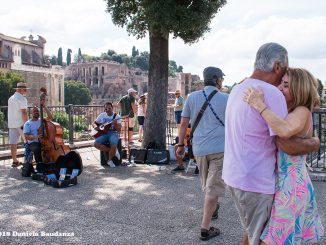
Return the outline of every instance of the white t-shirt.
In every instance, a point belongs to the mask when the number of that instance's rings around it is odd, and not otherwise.
[[[8,128],[20,128],[24,123],[22,116],[22,109],[27,109],[27,99],[21,94],[17,92],[15,92],[15,94],[10,97],[8,101]]]
[[[144,104],[138,104],[138,111],[137,115],[140,116],[145,116],[144,111]]]
[[[113,121],[113,117],[115,113],[114,113],[110,116],[108,116],[106,112],[103,112],[97,117],[96,122],[100,124],[108,123],[109,121],[109,123]],[[117,114],[116,115],[116,116],[114,120],[116,120],[118,124],[121,124],[121,116]],[[112,128],[114,131],[114,127],[112,124]]]

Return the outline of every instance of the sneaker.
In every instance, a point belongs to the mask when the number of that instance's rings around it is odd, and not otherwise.
[[[217,203],[217,205],[216,209],[213,214],[212,217],[212,219],[217,219],[218,217],[218,211],[220,207],[219,203]]]
[[[196,165],[196,168],[194,172],[194,175],[199,175],[199,169]]]
[[[201,231],[200,240],[205,241],[209,240],[210,239],[219,235],[220,235],[220,231],[219,229],[214,227],[210,227],[209,230],[205,229],[202,228]]]
[[[121,158],[120,154],[117,148],[115,155],[118,160],[122,159]]]
[[[178,165],[178,166],[173,169],[172,171],[176,172],[179,171],[184,171],[185,169],[185,168]]]
[[[107,161],[107,164],[112,168],[116,167],[112,160],[108,160],[110,161]]]

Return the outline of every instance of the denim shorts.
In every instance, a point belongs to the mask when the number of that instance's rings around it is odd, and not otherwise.
[[[95,142],[103,145],[104,144],[110,143],[108,144],[112,145],[117,145],[118,143],[118,135],[116,131],[108,131],[107,133],[102,135],[95,140]]]
[[[182,111],[175,111],[175,120],[177,124],[180,124],[181,120],[181,117]]]

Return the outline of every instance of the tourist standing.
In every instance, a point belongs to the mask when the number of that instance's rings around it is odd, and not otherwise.
[[[181,116],[181,115],[183,108],[184,99],[181,95],[181,94],[180,90],[176,90],[175,93],[175,102],[173,108],[174,106],[175,119],[177,126],[178,132],[180,128]]]
[[[146,100],[146,96],[144,95],[142,95],[138,101],[138,107],[137,116],[139,127],[139,137],[138,141],[141,142],[142,142],[143,138],[144,125],[146,114],[147,105]]]
[[[17,167],[22,164],[22,163],[17,160],[17,144],[22,137],[24,141],[23,127],[24,123],[28,120],[27,111],[27,103],[26,94],[28,89],[26,83],[21,82],[17,84],[16,91],[8,100],[8,117],[9,139],[9,143],[11,147],[11,156],[13,161],[12,163],[12,167]]]
[[[127,139],[128,143],[131,144],[133,143],[133,129],[135,124],[135,120],[134,118],[137,112],[137,108],[135,103],[136,99],[137,92],[135,89],[131,88],[129,89],[128,90],[128,94],[122,97],[118,103],[119,107],[120,105],[120,110],[121,116],[125,121],[123,125],[123,128],[124,132],[128,132]]]

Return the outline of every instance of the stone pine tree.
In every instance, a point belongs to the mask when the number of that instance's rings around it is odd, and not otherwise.
[[[128,32],[138,38],[144,38],[148,33],[150,46],[149,72],[148,79],[148,98],[147,117],[145,123],[145,135],[143,143],[145,145],[154,140],[160,147],[165,148],[166,136],[166,125],[167,105],[168,83],[169,51],[169,36],[171,33],[174,38],[180,37],[186,43],[192,44],[200,39],[204,34],[210,30],[209,25],[211,20],[220,9],[226,4],[226,0],[159,0],[154,1],[150,0],[105,0],[107,4],[107,11],[112,17],[113,23],[122,27],[126,27]]]
[[[132,51],[132,57],[135,57],[137,55],[137,51],[135,46],[133,46]]]
[[[62,48],[61,47],[58,49],[58,53],[57,60],[58,65],[62,66],[63,64],[62,52]]]
[[[80,47],[78,50],[77,61],[78,62],[82,62],[83,60],[83,58]]]
[[[72,50],[70,49],[67,50],[66,63],[68,67],[71,63],[71,56]]]

